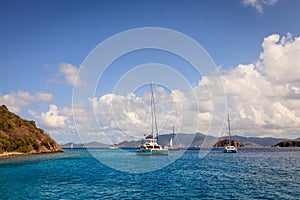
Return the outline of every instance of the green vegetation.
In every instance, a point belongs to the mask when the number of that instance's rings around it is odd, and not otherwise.
[[[49,152],[62,151],[61,147],[47,134],[41,129],[36,127],[35,121],[29,121],[25,120],[14,114],[9,111],[6,106],[2,105],[0,108],[0,155],[4,152],[13,152],[32,153]]]

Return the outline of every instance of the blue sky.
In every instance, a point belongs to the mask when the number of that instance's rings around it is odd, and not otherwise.
[[[73,70],[77,70],[86,57],[99,43],[116,34],[131,29],[145,27],[161,27],[176,30],[189,36],[201,44],[224,74],[224,78],[233,76],[235,70],[245,69],[236,67],[240,65],[254,65],[253,70],[258,70],[262,77],[273,72],[264,61],[267,57],[258,63],[261,52],[267,52],[267,47],[262,47],[264,39],[274,34],[278,34],[281,38],[291,34],[291,41],[296,41],[300,34],[299,22],[300,18],[300,2],[296,0],[283,1],[279,0],[262,1],[258,0],[251,4],[247,1],[214,1],[151,1],[139,0],[121,1],[45,0],[41,1],[33,0],[24,1],[12,0],[0,0],[0,54],[1,68],[0,91],[0,103],[7,104],[10,109],[27,118],[33,119],[52,136],[62,143],[69,141],[79,141],[71,122],[67,125],[66,124],[72,114],[66,114],[71,107],[73,86],[70,82]],[[299,115],[291,116],[295,120],[279,127],[281,132],[276,132],[274,126],[276,113],[272,113],[270,118],[262,118],[263,124],[252,122],[256,125],[243,130],[237,130],[237,134],[253,136],[263,136],[267,135],[296,138]],[[59,124],[68,126],[64,129],[60,126],[43,122],[46,113],[50,111],[49,105],[56,105],[56,113],[51,113],[66,123],[62,124],[52,119]],[[163,63],[164,58],[168,64],[175,66],[175,62],[168,60],[168,56],[154,56],[158,52],[144,56],[136,56],[131,62],[135,61],[136,57],[140,59],[135,63],[151,62],[151,56],[155,57],[154,61]],[[295,88],[293,90],[296,96],[300,77],[283,81],[280,86]],[[279,104],[286,107],[291,113],[295,113],[297,108],[295,100],[288,105],[283,104],[291,94],[287,94],[278,100]],[[254,111],[249,106],[249,113],[245,112],[249,120],[253,119],[257,110],[263,112],[262,116],[268,115],[269,110],[262,105]],[[107,84],[112,87],[110,80],[124,72],[116,66],[107,78]],[[235,111],[236,117],[243,116],[237,106]],[[109,93],[109,87],[105,87],[104,91],[100,91],[99,95]],[[259,126],[264,127],[273,126],[272,130],[254,127]],[[185,71],[184,64],[175,68]],[[196,79],[191,73],[187,72],[191,79]],[[264,66],[265,70],[259,71],[259,66]],[[278,86],[279,82],[269,82]],[[197,83],[197,79],[191,81]],[[298,49],[295,42],[295,49]]]

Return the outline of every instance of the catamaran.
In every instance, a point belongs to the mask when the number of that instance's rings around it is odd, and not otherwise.
[[[113,145],[109,146],[109,149],[114,150],[115,149],[119,149],[118,145],[115,143],[115,140],[113,135]]]
[[[229,144],[224,146],[224,148],[223,152],[226,153],[236,153],[237,151],[237,146],[236,148],[233,144],[232,146],[231,135],[230,126],[229,111],[228,114],[228,126],[229,140]]]
[[[151,92],[150,94],[151,114],[151,125],[152,123],[151,130],[151,134],[145,137],[145,142],[141,145],[138,147],[136,151],[137,155],[168,155],[169,152],[168,149],[162,148],[161,145],[158,144],[157,140],[158,136],[158,132],[156,120],[155,111],[155,107],[153,91],[152,87],[152,83],[150,83],[150,88]],[[156,136],[154,136],[154,128],[156,132]]]

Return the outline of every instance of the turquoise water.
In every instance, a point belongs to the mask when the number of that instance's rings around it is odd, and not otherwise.
[[[111,169],[97,160],[87,150],[65,150],[65,153],[22,156],[0,159],[0,199],[122,199],[230,199],[299,199],[300,195],[300,148],[262,148],[258,149],[240,148],[237,154],[224,154],[221,149],[214,149],[204,158],[199,159],[197,150],[189,150],[176,161],[160,170],[148,173],[132,174]],[[118,162],[126,167],[126,159],[118,160],[115,150],[96,150],[100,155],[113,162]],[[152,163],[155,159],[162,163],[169,156],[156,158],[150,157],[136,156],[135,159],[140,160],[140,167],[148,163]],[[133,150],[124,156],[135,156]],[[171,152],[171,156],[176,156],[176,152]]]

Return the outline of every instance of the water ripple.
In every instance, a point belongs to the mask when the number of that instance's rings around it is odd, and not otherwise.
[[[225,154],[220,150],[214,150],[203,159],[198,158],[198,151],[188,151],[179,159],[165,168],[155,172],[140,174],[130,174],[117,171],[106,166],[93,157],[86,150],[67,150],[62,154],[49,154],[9,158],[0,160],[0,199],[127,199],[233,199],[297,199],[300,195],[300,149],[293,149],[264,148],[262,149],[242,149],[236,154]],[[118,161],[106,151],[105,156],[112,161]],[[147,163],[147,157],[136,157],[141,160],[141,168],[143,163]],[[125,166],[127,161],[123,159],[124,164]]]

